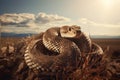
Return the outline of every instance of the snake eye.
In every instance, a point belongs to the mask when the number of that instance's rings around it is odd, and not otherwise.
[[[69,28],[69,31],[71,31],[71,28]]]

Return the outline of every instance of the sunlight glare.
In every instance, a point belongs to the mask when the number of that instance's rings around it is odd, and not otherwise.
[[[112,6],[113,2],[113,0],[102,0],[102,2],[105,7],[109,7]]]

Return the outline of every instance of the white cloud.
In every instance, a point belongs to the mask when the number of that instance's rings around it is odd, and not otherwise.
[[[57,14],[53,15],[53,14],[39,13],[36,17],[36,21],[37,23],[41,23],[45,24],[43,23],[56,22],[61,22],[62,20],[62,22],[66,21],[70,21],[70,19],[68,18],[66,18],[62,16],[58,16]]]
[[[34,26],[32,27],[36,26],[37,23],[37,25],[44,24],[54,22],[63,22],[70,21],[70,19],[62,16],[58,16],[57,14],[52,14],[40,13],[37,15],[32,14],[28,13],[21,13],[17,14],[15,13],[13,14],[6,14],[0,15],[0,21],[1,25],[7,25],[5,26],[10,25],[16,25],[17,28],[17,26],[20,27],[29,27],[30,25],[30,27]]]
[[[27,33],[31,32],[34,33],[32,32],[38,33],[46,30],[47,28],[55,26],[58,26],[66,22],[69,22],[70,20],[71,19],[61,16],[60,16],[56,14],[52,14],[40,13],[36,15],[35,14],[25,13],[21,13],[17,14],[15,13],[13,14],[6,14],[0,15],[0,21],[2,28],[2,32],[8,32],[21,33],[25,33],[29,32]]]
[[[78,20],[78,24],[80,24],[81,25],[83,30],[86,32],[87,32],[92,35],[120,35],[120,24],[107,24],[97,23],[86,18],[82,18]]]
[[[82,24],[94,24],[95,26],[96,23],[92,21],[87,19],[88,18],[82,18],[77,21],[80,22]]]
[[[78,24],[79,23],[83,25],[95,26],[98,27],[96,26],[101,27],[99,26],[104,27],[115,27],[113,28],[118,27],[120,28],[120,24],[109,24],[97,23],[86,18],[82,18],[78,20]]]
[[[8,26],[4,27],[4,25],[1,30],[1,32],[8,33],[19,33],[17,34],[22,33],[40,33],[40,29],[36,27],[37,28],[33,28],[23,27],[16,27],[14,26],[10,27],[12,26]]]
[[[0,15],[0,21],[2,25],[8,25],[12,24],[13,25],[24,24],[30,21],[31,20],[35,20],[35,15],[34,14],[26,13],[22,13],[18,14],[14,13],[15,14],[6,14]]]
[[[38,27],[37,26],[37,24],[33,21],[29,21],[29,22],[24,25],[31,27],[30,28]]]
[[[0,16],[0,21],[2,25],[2,32],[6,32],[23,33],[38,33],[42,32],[51,27],[67,25],[77,25],[81,26],[82,31],[91,35],[120,35],[120,24],[108,24],[98,23],[94,21],[90,20],[86,18],[82,18],[78,20],[75,20],[73,21],[68,18],[61,16],[54,14],[56,15],[52,14],[40,13],[36,15],[28,13],[21,13],[19,14],[4,14]]]
[[[2,29],[1,33],[2,32],[9,33],[13,32],[9,29]]]

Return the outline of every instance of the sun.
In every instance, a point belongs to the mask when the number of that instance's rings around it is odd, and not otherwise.
[[[113,0],[102,0],[102,4],[106,7],[108,7],[112,6],[113,2]]]

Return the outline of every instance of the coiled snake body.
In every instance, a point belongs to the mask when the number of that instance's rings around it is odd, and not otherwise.
[[[84,52],[89,53],[92,47],[91,40],[87,39],[89,38],[83,37],[84,35],[85,36],[84,34],[80,35],[81,34],[79,27],[76,27],[64,26],[60,28],[57,27],[48,29],[45,33],[41,34],[41,37],[38,39],[31,41],[28,45],[25,52],[25,60],[28,66],[35,71],[39,71],[40,74],[49,74],[63,71],[70,72],[78,68],[79,67],[79,63],[81,56],[81,51]],[[81,41],[80,38],[82,35],[83,41],[85,41],[86,44],[87,42],[86,46],[83,47],[86,49],[79,49],[82,47],[79,45],[75,45],[77,44],[81,44],[83,45],[85,43],[77,43]],[[78,37],[77,33],[80,33],[79,36],[80,34],[79,38]],[[79,41],[75,41],[78,40],[79,39]],[[71,39],[74,38],[76,39]],[[97,47],[96,50],[98,49]]]

